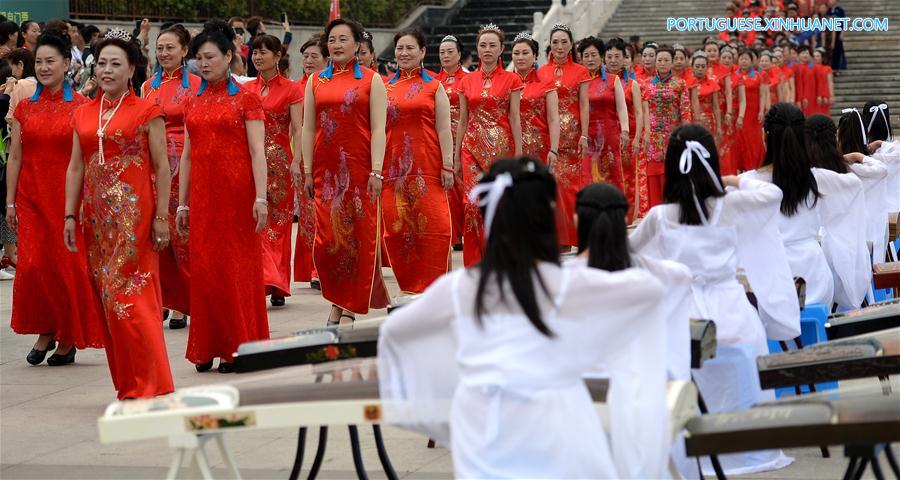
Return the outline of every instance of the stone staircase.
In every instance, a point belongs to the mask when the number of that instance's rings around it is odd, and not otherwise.
[[[679,0],[675,1],[663,0],[623,0],[600,34],[600,38],[622,37],[626,42],[633,35],[639,35],[641,42],[650,41],[671,45],[677,42],[692,50],[699,48],[705,36],[718,35],[718,32],[682,32],[666,30],[666,18],[671,17],[713,17],[722,16],[725,4],[720,0],[695,0],[689,1]]]
[[[429,41],[428,49],[425,61],[426,67],[438,72],[440,68],[438,53],[440,40],[446,35],[451,34],[457,37],[466,49],[476,55],[475,36],[481,25],[493,22],[499,26],[505,33],[507,38],[507,49],[503,56],[504,63],[511,61],[508,45],[519,32],[533,30],[534,12],[545,12],[551,7],[551,0],[469,0],[448,22],[440,26],[428,26],[423,28]]]

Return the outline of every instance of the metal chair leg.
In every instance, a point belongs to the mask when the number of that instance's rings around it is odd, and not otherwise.
[[[377,450],[378,456],[388,480],[397,480],[398,477],[392,465],[383,441],[383,437],[381,432],[380,425],[374,424],[373,427],[373,432]]]
[[[852,480],[854,475],[858,460],[857,456],[851,456],[843,477],[843,480]]]
[[[359,441],[359,437],[357,427],[354,425],[349,425],[349,431],[351,447],[355,469],[359,480],[368,480],[368,479],[363,462]]]
[[[885,445],[885,454],[887,458],[890,468],[894,474],[896,478],[900,479],[900,467],[895,456],[894,455],[890,444]]]
[[[726,480],[727,478],[716,455],[710,455],[710,460],[718,480]],[[698,388],[698,406],[702,414],[708,414],[708,409],[702,396]],[[702,474],[702,468],[701,470],[701,476]]]
[[[302,466],[305,448],[305,443],[307,431],[307,427],[299,427],[297,448],[296,450],[294,462],[290,473],[289,480],[298,480]]]
[[[877,456],[872,456],[870,460],[872,470],[876,480],[884,480],[884,476],[879,462]]]
[[[328,426],[320,426],[317,450],[312,467],[308,476],[308,480],[312,480],[316,478],[322,463],[324,459],[324,455],[326,450],[328,433]]]
[[[857,470],[854,474],[853,480],[861,480],[862,477],[866,469],[868,461],[869,461],[869,457],[861,457]]]

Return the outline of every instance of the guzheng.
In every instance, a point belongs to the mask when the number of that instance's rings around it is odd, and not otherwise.
[[[883,263],[873,265],[873,277],[874,287],[877,289],[900,289],[900,261],[893,261],[895,262]]]
[[[889,238],[892,242],[895,239],[900,238],[900,229],[898,229],[898,216],[900,216],[900,213],[896,212],[889,213]]]
[[[837,340],[830,341],[809,346],[803,349],[761,356],[757,360],[760,382],[763,389],[863,378],[878,377],[900,374],[900,327]]]
[[[895,299],[873,304],[862,309],[832,314],[825,326],[827,337],[831,339],[836,339],[883,330],[900,327],[900,299]]]

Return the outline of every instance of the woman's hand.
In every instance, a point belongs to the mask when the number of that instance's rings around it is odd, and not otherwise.
[[[726,187],[730,186],[735,188],[739,188],[739,184],[740,180],[738,176],[732,175],[727,176],[722,176],[722,185]]]
[[[367,184],[367,193],[369,194],[371,203],[375,203],[379,199],[382,189],[382,179],[379,178],[372,175],[371,174]]]
[[[305,176],[303,186],[304,191],[308,198],[314,198],[314,182],[311,173],[306,173]]]
[[[758,120],[761,124],[764,120],[765,115],[763,111],[760,111],[758,114]]]
[[[76,222],[74,218],[66,218],[64,222],[64,242],[67,249],[71,252],[78,252],[77,247],[75,239],[76,227]]]
[[[290,165],[290,171],[295,189],[303,188],[304,185],[303,182],[302,170],[299,162],[292,162]]]
[[[170,238],[170,233],[167,219],[159,218],[154,218],[151,235],[154,243],[154,250],[158,252],[164,249],[169,244]]]
[[[842,155],[846,162],[853,163],[860,163],[864,162],[865,157],[862,153],[856,152],[853,152]]]
[[[642,148],[646,151],[648,150],[650,142],[650,136],[649,129],[648,131],[644,133],[642,141]]]
[[[621,131],[620,134],[620,150],[623,151],[627,150],[627,149],[629,145],[629,132],[625,131]]]
[[[551,149],[548,153],[546,158],[546,162],[551,173],[555,172],[555,168],[558,158],[558,156],[554,149]]]
[[[453,171],[443,168],[442,167],[441,176],[442,185],[445,190],[448,190],[452,188],[455,180]]]
[[[877,151],[881,146],[883,142],[882,140],[877,140],[870,143],[869,143],[867,147],[869,152],[873,153]],[[9,220],[7,220],[8,225],[9,224]]]
[[[185,210],[177,212],[176,217],[176,229],[179,235],[183,237],[187,237],[189,233],[189,211]]]
[[[579,148],[578,154],[579,156],[583,156],[587,154],[588,150],[588,137],[583,135],[582,135],[579,140],[578,144]]]
[[[640,139],[636,136],[631,143],[632,150],[631,155],[628,159],[627,166],[631,164],[633,160],[637,158],[640,152]]]
[[[17,219],[16,210],[15,206],[7,206],[5,213],[5,221],[8,227],[14,232],[17,230]]]
[[[256,222],[256,231],[257,233],[261,232],[267,223],[268,217],[268,210],[267,205],[259,201],[255,201],[253,207],[253,217]]]

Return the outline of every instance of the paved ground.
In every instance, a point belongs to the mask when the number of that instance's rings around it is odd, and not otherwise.
[[[74,478],[109,479],[132,478],[162,478],[172,455],[164,440],[103,445],[98,442],[96,423],[107,404],[116,399],[102,350],[78,351],[75,365],[65,367],[29,366],[24,359],[35,338],[15,335],[9,328],[12,282],[1,282],[0,288],[0,441],[0,479],[39,478],[53,479]],[[297,441],[294,428],[251,432],[228,438],[244,478],[287,478]],[[405,478],[451,478],[452,463],[447,449],[425,449],[426,440],[421,437],[388,427],[385,431],[386,442],[395,468]],[[308,284],[295,284],[292,296],[283,308],[268,307],[272,337],[282,336],[300,329],[324,325],[329,306]],[[841,450],[834,448],[830,459],[821,459],[817,448],[788,451],[797,460],[793,465],[780,471],[757,475],[750,478],[793,479],[807,478],[828,479],[841,477],[845,463]],[[166,330],[167,345],[176,388],[220,381],[224,376],[214,371],[200,374],[183,358],[188,330]],[[355,478],[347,434],[343,429],[333,429],[329,434],[329,449],[320,476],[324,478]],[[382,478],[371,433],[362,428],[361,437],[365,461],[374,478]],[[310,465],[317,433],[312,429],[307,445],[306,469]],[[388,284],[392,292],[397,292],[396,283],[389,277]],[[218,454],[212,453],[214,465],[220,465]],[[224,471],[213,469],[223,478]]]

